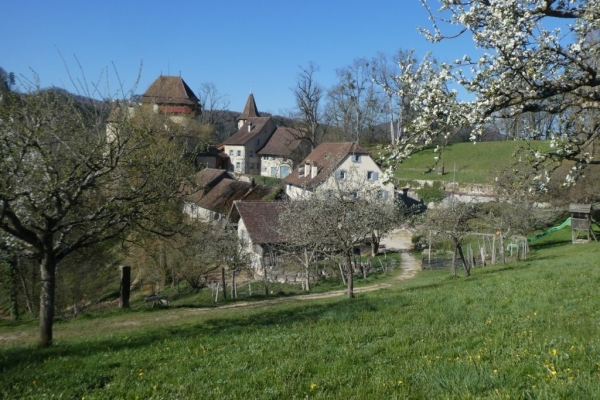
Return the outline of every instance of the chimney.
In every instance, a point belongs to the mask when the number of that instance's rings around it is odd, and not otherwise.
[[[315,178],[318,172],[318,168],[317,163],[313,161],[312,163],[311,172],[311,178]]]

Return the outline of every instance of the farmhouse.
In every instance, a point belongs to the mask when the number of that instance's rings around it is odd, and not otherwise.
[[[257,154],[259,150],[263,148],[277,128],[274,120],[270,117],[261,117],[257,109],[253,94],[251,93],[248,98],[244,111],[238,118],[238,131],[233,135],[223,142],[224,152],[230,157],[230,164],[229,171],[242,174],[254,174],[258,175],[260,172],[260,158]]]
[[[251,255],[251,263],[254,270],[259,272],[265,265],[265,257],[271,257],[276,247],[284,242],[284,235],[280,226],[280,216],[285,203],[273,201],[235,201],[232,214],[237,214],[237,232],[242,248]]]
[[[238,131],[223,142],[223,151],[230,159],[229,171],[239,174],[245,174],[260,175],[281,178],[286,177],[294,167],[294,163],[302,159],[306,149],[299,131],[289,128],[277,127],[273,118],[261,116],[256,106],[254,95],[250,93],[243,112],[238,118]]]
[[[371,157],[369,153],[354,142],[343,142],[341,143],[324,143],[315,148],[292,172],[284,181],[286,185],[286,193],[290,199],[297,199],[307,194],[319,192],[324,194],[346,181],[361,186],[363,191],[369,190],[376,191],[384,198],[392,198],[394,194],[394,188],[392,184],[385,184],[381,178],[381,170]],[[356,193],[358,197],[362,193]]]
[[[308,143],[302,139],[301,132],[292,128],[278,127],[267,143],[258,153],[260,155],[261,169],[260,175],[265,176],[274,177],[282,179],[288,176],[291,172],[293,168],[308,152]]]

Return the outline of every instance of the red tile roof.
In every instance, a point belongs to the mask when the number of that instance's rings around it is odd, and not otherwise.
[[[275,124],[271,117],[250,117],[244,124],[236,133],[227,139],[222,143],[225,145],[243,145],[254,138],[257,135],[265,128],[275,130]],[[251,123],[252,127],[249,131],[248,127]]]
[[[253,244],[269,244],[282,243],[285,235],[282,231],[280,221],[280,214],[282,213],[286,203],[273,201],[236,201],[234,205],[243,221],[245,227]]]
[[[198,206],[211,211],[226,214],[230,211],[234,201],[243,199],[254,200],[262,200],[276,195],[280,189],[275,187],[269,187],[262,185],[253,185],[248,182],[239,181],[227,179],[223,179],[198,202]]]
[[[146,103],[186,105],[198,106],[198,99],[193,92],[181,77],[175,76],[159,76],[150,86],[140,99],[141,103]]]
[[[290,128],[278,127],[266,144],[257,154],[264,155],[276,156],[290,158],[302,141],[302,136],[300,131]]]
[[[294,169],[292,173],[284,179],[284,182],[291,185],[311,189],[323,183],[329,175],[335,171],[339,165],[348,155],[353,154],[369,155],[369,153],[358,145],[353,142],[342,142],[338,143],[323,143],[314,149],[298,167]],[[301,175],[300,171],[304,172],[304,167],[307,162],[312,166],[315,162],[318,167],[318,174],[312,179],[310,171]]]
[[[197,203],[212,189],[223,179],[232,179],[230,175],[224,170],[209,168],[205,168],[194,175],[195,182],[199,189],[190,194],[185,196],[185,201]]]

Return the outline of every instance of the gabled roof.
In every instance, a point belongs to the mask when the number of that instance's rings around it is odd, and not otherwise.
[[[196,184],[202,187],[208,187],[215,186],[220,180],[225,179],[231,179],[231,176],[224,170],[212,168],[205,168],[197,173],[196,172],[195,178]]]
[[[230,211],[234,201],[243,199],[254,200],[262,200],[276,195],[280,188],[269,187],[262,185],[253,185],[252,183],[227,179],[223,179],[197,203],[199,207],[223,214],[227,214]]]
[[[286,203],[273,201],[236,201],[234,205],[243,223],[253,244],[274,244],[283,242],[284,233],[281,228],[280,217]]]
[[[260,117],[260,113],[259,115],[256,104],[254,97],[252,93],[250,93],[245,106],[244,110],[241,115],[236,119],[239,120],[246,120],[250,118],[253,118]]]
[[[279,127],[276,130],[263,148],[257,154],[263,155],[278,156],[280,157],[291,158],[294,151],[300,145],[302,136],[300,131],[290,128]]]
[[[254,138],[258,134],[261,132],[261,131],[269,121],[273,121],[271,117],[250,117],[244,124],[236,133],[227,139],[222,143],[225,145],[243,145]],[[252,127],[249,130],[249,124]]]
[[[198,189],[194,192],[184,197],[185,201],[197,203],[213,188],[223,179],[232,179],[227,171],[213,168],[205,168],[194,175],[194,179]],[[189,190],[188,188],[183,190]]]
[[[197,106],[199,100],[182,78],[177,76],[163,76],[161,75],[154,81],[140,99],[141,103],[145,103],[189,105]]]
[[[339,165],[347,156],[352,154],[369,155],[369,153],[358,145],[353,142],[342,142],[338,143],[323,143],[314,149],[298,167],[293,170],[293,172],[284,179],[284,183],[296,186],[311,189],[323,183],[330,174],[334,172]],[[318,167],[318,173],[313,179],[309,170],[305,174],[304,167],[307,163],[310,165],[316,164]],[[302,175],[299,174],[302,170]]]

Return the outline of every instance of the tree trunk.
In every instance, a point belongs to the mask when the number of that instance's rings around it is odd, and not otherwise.
[[[379,250],[380,244],[380,239],[377,234],[372,234],[371,237],[371,253],[372,257],[375,257],[377,254]]]
[[[42,348],[48,347],[52,344],[53,334],[54,301],[55,299],[55,281],[56,261],[51,251],[48,251],[44,256],[40,264],[41,281],[40,298],[40,334],[38,346]]]
[[[222,285],[223,289],[222,291],[224,300],[226,300],[227,299],[225,275],[225,269],[223,266],[221,269],[221,273]]]
[[[305,267],[305,289],[306,291],[310,291],[309,273],[309,269],[310,265],[309,260],[307,249],[304,249]]]
[[[467,277],[470,276],[470,269],[468,266],[463,253],[462,247],[461,245],[457,245],[457,248],[458,250],[466,272]]]
[[[343,284],[346,285],[346,281],[344,273],[344,269],[343,268],[342,263],[338,263],[338,266],[340,270],[340,274]]]
[[[352,254],[347,252],[346,256],[347,270],[347,298],[351,300],[354,296],[353,287],[353,275],[352,258]]]
[[[455,245],[452,258],[451,272],[451,276],[455,277],[456,275],[456,262],[457,246]]]

